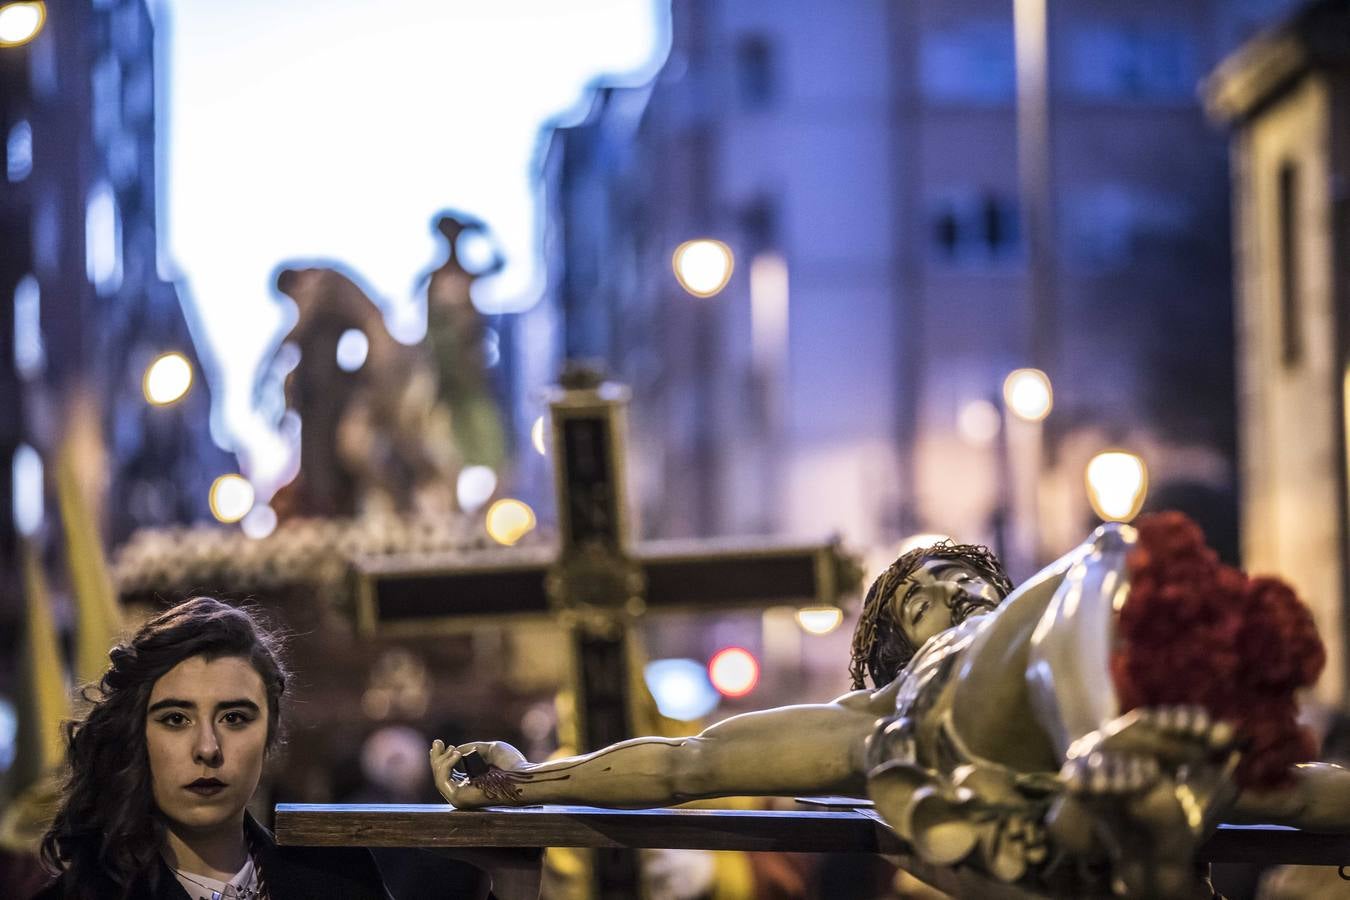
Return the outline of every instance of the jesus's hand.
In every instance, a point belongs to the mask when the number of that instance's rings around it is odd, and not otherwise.
[[[430,748],[430,759],[435,785],[446,801],[457,808],[465,809],[496,805],[518,805],[523,801],[519,789],[509,775],[529,765],[527,759],[513,746],[504,742],[472,742],[449,748],[439,738]],[[486,775],[475,778],[454,771],[454,767],[467,754],[474,751],[490,767]]]

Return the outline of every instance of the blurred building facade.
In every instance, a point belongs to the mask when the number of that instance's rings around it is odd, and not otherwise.
[[[0,249],[0,483],[0,572],[15,573],[18,541],[29,539],[53,562],[60,557],[62,530],[54,486],[61,466],[79,490],[105,542],[116,544],[138,527],[209,518],[208,493],[213,477],[233,469],[231,458],[213,444],[207,432],[210,400],[178,293],[157,271],[154,27],[145,0],[102,0],[95,2],[48,4],[44,29],[30,44],[0,48],[0,132],[4,138],[4,242]],[[178,402],[160,408],[147,403],[142,382],[149,363],[168,350],[182,353],[195,373],[190,391]],[[6,620],[20,613],[18,602],[3,604]],[[53,566],[54,586],[61,592],[62,574]]]
[[[546,158],[551,301],[521,321],[520,351],[537,360],[546,339],[557,354],[601,356],[635,389],[635,482],[649,535],[840,531],[861,544],[879,545],[921,530],[1002,544],[1006,456],[998,427],[1001,382],[1012,368],[1032,364],[1027,250],[1018,185],[1013,4],[989,1],[835,4],[674,0],[674,46],[662,74],[648,89],[600,91],[585,123],[553,132]],[[1046,367],[1057,391],[1038,487],[1043,553],[1057,553],[1093,524],[1083,485],[1083,466],[1101,448],[1128,445],[1149,462],[1155,502],[1191,507],[1225,548],[1235,542],[1231,331],[1226,164],[1223,137],[1204,119],[1197,84],[1228,48],[1289,5],[1281,2],[1146,3],[1049,3],[1052,330]],[[685,294],[671,275],[670,254],[682,241],[702,235],[724,240],[735,250],[737,268],[725,292],[702,301]]]
[[[1253,571],[1281,573],[1313,608],[1329,652],[1327,669],[1318,685],[1319,699],[1333,703],[1342,699],[1347,676],[1343,637],[1350,586],[1350,460],[1347,454],[1350,390],[1350,203],[1345,187],[1350,180],[1350,15],[1344,3],[1311,3],[1279,27],[1249,42],[1227,59],[1206,85],[1210,112],[1232,128],[1239,379],[1240,458],[1242,465],[1242,552],[1244,564]]]

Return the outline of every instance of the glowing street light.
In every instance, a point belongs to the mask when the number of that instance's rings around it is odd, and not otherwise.
[[[798,625],[806,632],[813,635],[823,635],[831,633],[841,624],[843,617],[843,611],[836,607],[815,607],[801,608],[794,614]]]
[[[486,529],[491,538],[504,546],[512,546],[536,527],[536,518],[534,512],[528,505],[519,500],[507,498],[499,500],[491,505],[486,515]]]
[[[158,406],[168,405],[182,398],[190,390],[193,379],[193,368],[184,355],[176,351],[162,354],[148,366],[143,377],[143,393],[149,403]]]
[[[744,696],[754,689],[759,679],[759,663],[748,650],[738,647],[729,647],[717,652],[709,662],[709,677],[713,685],[722,695],[733,698]]]
[[[1097,453],[1089,462],[1084,473],[1089,499],[1096,514],[1105,521],[1128,522],[1139,513],[1147,493],[1148,479],[1147,468],[1142,458],[1136,454],[1120,450],[1110,450]]]
[[[1008,409],[1020,419],[1030,422],[1039,422],[1049,414],[1053,406],[1053,392],[1049,378],[1042,370],[1031,368],[1023,368],[1012,371],[1006,378],[1003,387],[1004,399]]]
[[[220,476],[212,483],[209,493],[209,503],[212,514],[218,521],[228,524],[240,521],[250,510],[254,503],[255,496],[253,487],[249,481],[241,475],[232,473]]]
[[[728,283],[734,268],[734,256],[729,246],[718,240],[700,238],[682,243],[674,252],[672,261],[674,272],[681,286],[693,296],[705,298],[714,296],[722,291]]]
[[[46,13],[45,2],[13,2],[0,7],[0,47],[9,47],[22,45],[33,39],[41,30],[45,22]]]

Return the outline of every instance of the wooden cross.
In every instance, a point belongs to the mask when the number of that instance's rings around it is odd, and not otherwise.
[[[439,852],[492,847],[503,855],[494,874],[493,892],[504,898],[537,898],[537,880],[526,882],[528,856],[511,859],[507,848],[554,847],[620,848],[685,848],[745,851],[884,853],[901,868],[951,896],[1031,900],[1029,893],[1010,885],[997,884],[961,866],[946,867],[925,862],[889,828],[875,811],[864,806],[767,811],[668,809],[615,810],[565,806],[458,811],[443,805],[281,805],[276,807],[276,837],[282,846],[419,847]],[[1320,834],[1279,826],[1220,826],[1196,854],[1199,862],[1274,865],[1342,866],[1350,856],[1350,834]],[[496,879],[502,869],[522,886],[519,892],[510,894],[511,878]]]
[[[634,698],[629,696],[629,662],[635,622],[645,614],[669,610],[759,608],[775,603],[833,606],[859,583],[860,569],[834,542],[806,545],[692,543],[633,546],[626,493],[626,388],[602,380],[592,369],[570,369],[550,404],[560,547],[555,557],[506,555],[476,562],[459,559],[437,568],[384,559],[356,564],[358,624],[365,634],[426,634],[429,627],[459,629],[510,616],[550,616],[566,625],[572,645],[572,677],[578,713],[579,752],[596,749],[635,736]],[[597,857],[595,895],[603,898],[635,895],[637,868],[630,852],[602,849]]]

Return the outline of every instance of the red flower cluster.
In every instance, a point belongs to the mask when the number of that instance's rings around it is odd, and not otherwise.
[[[1112,675],[1122,710],[1159,705],[1198,704],[1236,728],[1244,752],[1235,778],[1242,787],[1274,787],[1286,782],[1291,765],[1314,758],[1317,748],[1310,732],[1297,724],[1296,690],[1314,683],[1325,662],[1325,653],[1310,612],[1285,583],[1273,578],[1251,578],[1218,560],[1199,527],[1182,513],[1170,512],[1146,516],[1138,522],[1139,542],[1127,561],[1132,585],[1119,619],[1117,645],[1112,657]]]

